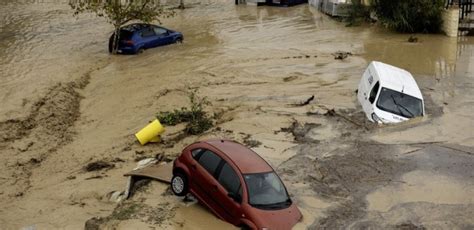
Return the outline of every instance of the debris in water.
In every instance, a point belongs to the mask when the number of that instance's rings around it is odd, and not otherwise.
[[[396,226],[396,229],[405,230],[426,230],[426,228],[422,225],[416,225],[410,222],[406,223],[403,223]]]
[[[94,176],[86,178],[85,179],[85,180],[100,179],[104,177],[101,175],[97,175],[95,176]]]
[[[160,142],[160,136],[165,130],[161,123],[160,123],[159,119],[155,119],[146,126],[139,131],[135,135],[137,139],[140,143],[142,145],[144,145],[149,142]]]
[[[258,147],[262,144],[261,142],[257,140],[251,139],[251,135],[249,134],[248,134],[244,137],[243,142],[246,146],[250,148],[254,148]]]
[[[350,52],[349,52],[340,51],[336,52],[332,54],[334,57],[334,59],[339,60],[343,60],[347,58],[348,56],[352,56],[352,53]]]
[[[417,43],[418,42],[418,38],[412,35],[408,38],[408,42],[413,43]]]
[[[306,100],[306,101],[301,103],[300,106],[304,106],[309,104],[310,102],[314,100],[315,96],[313,95]]]
[[[284,83],[285,82],[288,82],[298,79],[298,76],[291,76],[283,78]]]
[[[328,109],[324,115],[325,116],[331,116],[331,117],[336,115],[336,113],[334,109],[329,109],[329,111]]]
[[[115,165],[101,160],[93,162],[92,162],[88,164],[84,167],[84,170],[88,172],[93,171],[98,171],[104,169],[110,169],[115,167]]]
[[[280,129],[280,132],[286,132],[290,133],[294,136],[294,140],[297,142],[302,143],[319,143],[319,140],[315,140],[311,138],[306,136],[306,134],[310,132],[310,130],[311,130],[317,127],[321,126],[321,124],[313,123],[309,123],[301,124],[295,120],[290,126],[290,127]]]

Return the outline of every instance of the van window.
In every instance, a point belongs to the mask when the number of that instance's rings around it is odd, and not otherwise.
[[[372,105],[375,101],[376,97],[379,90],[379,82],[376,82],[376,83],[372,89],[372,91],[370,93],[369,97],[369,101]]]
[[[228,191],[226,192],[231,192],[235,194],[238,194],[240,186],[240,182],[239,178],[237,174],[232,168],[229,164],[225,163],[222,168],[218,178],[219,183]]]
[[[214,175],[215,172],[222,159],[214,153],[208,150],[207,150],[202,153],[198,160],[199,164],[203,166],[211,175]]]

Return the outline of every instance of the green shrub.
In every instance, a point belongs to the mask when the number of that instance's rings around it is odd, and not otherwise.
[[[373,0],[372,5],[373,9],[377,15],[378,19],[386,26],[399,32],[412,33],[416,32],[431,33],[439,32],[442,24],[442,12],[445,1],[443,0]]]
[[[187,122],[185,130],[186,133],[192,135],[200,134],[212,128],[213,124],[212,118],[204,111],[204,107],[211,104],[206,97],[198,97],[196,91],[191,91],[189,94],[190,105],[191,104],[190,108],[183,107],[179,110],[175,110],[171,112],[168,111],[164,112],[160,112],[157,116],[158,120],[163,124],[172,126],[183,122]]]
[[[345,25],[348,26],[357,26],[361,23],[365,21],[369,21],[370,19],[370,8],[362,3],[362,0],[352,0],[352,3],[349,5],[348,10],[348,16],[344,19],[347,24]]]

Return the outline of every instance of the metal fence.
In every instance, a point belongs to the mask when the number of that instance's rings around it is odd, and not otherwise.
[[[460,19],[464,19],[473,11],[472,9],[473,3],[474,5],[474,0],[446,0],[446,8],[452,7],[454,5],[458,5],[460,9]]]

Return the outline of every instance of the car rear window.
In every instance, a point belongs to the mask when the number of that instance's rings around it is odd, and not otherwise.
[[[208,150],[204,151],[198,160],[199,164],[203,166],[211,175],[214,175],[217,168],[221,161],[221,158],[214,153]]]
[[[121,30],[120,33],[120,40],[128,40],[132,38],[133,34],[133,32],[126,30]]]

